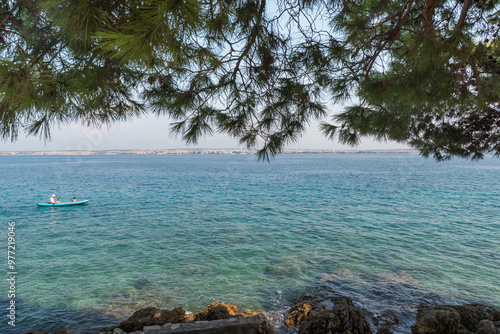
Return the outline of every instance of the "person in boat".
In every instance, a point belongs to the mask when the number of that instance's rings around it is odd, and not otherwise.
[[[72,202],[76,202],[77,201],[75,196],[74,198],[73,196]]]
[[[56,204],[61,203],[59,199],[58,198],[55,202]]]
[[[53,194],[50,199],[50,204],[55,204],[55,194]]]

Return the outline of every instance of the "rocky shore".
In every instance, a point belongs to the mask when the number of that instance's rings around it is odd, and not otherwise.
[[[275,330],[270,323],[268,314],[262,311],[238,310],[235,305],[214,302],[196,314],[188,313],[181,307],[170,310],[163,310],[152,307],[145,308],[137,311],[128,319],[114,326],[100,330],[99,334],[202,334],[274,334]],[[393,328],[400,322],[396,316],[388,314],[371,315],[368,322],[366,314],[354,305],[349,297],[331,297],[319,294],[302,296],[286,313],[285,323],[287,333],[314,334],[398,334]],[[418,308],[415,322],[410,329],[412,334],[500,334],[500,309],[480,304],[450,305],[432,305],[421,304]],[[43,331],[34,330],[24,334],[50,334]],[[64,329],[60,329],[53,334],[72,334]]]

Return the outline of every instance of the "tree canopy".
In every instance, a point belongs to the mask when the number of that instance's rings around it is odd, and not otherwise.
[[[0,136],[5,140],[16,140],[20,132],[50,138],[50,129],[57,123],[78,121],[92,126],[132,118],[145,113],[168,116],[174,120],[170,129],[189,143],[196,143],[200,136],[217,132],[227,133],[249,147],[259,147],[259,156],[263,158],[276,153],[298,139],[310,122],[319,121],[325,136],[354,145],[364,136],[404,143],[416,148],[424,155],[442,159],[458,156],[476,159],[487,153],[500,154],[500,6],[497,0],[366,0],[362,1],[316,0],[118,0],[3,0],[0,11]],[[336,114],[330,109],[333,104],[342,104],[343,112]]]

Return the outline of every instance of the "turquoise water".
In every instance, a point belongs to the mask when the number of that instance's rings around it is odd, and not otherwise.
[[[419,302],[448,303],[479,302],[500,307],[500,159],[487,158],[479,162],[461,160],[439,163],[413,155],[384,154],[376,155],[311,155],[281,155],[269,164],[256,161],[252,155],[118,156],[0,156],[0,188],[3,200],[0,205],[1,249],[6,250],[8,222],[16,221],[16,284],[17,326],[12,330],[4,316],[0,324],[0,333],[21,333],[33,329],[52,331],[62,327],[77,333],[95,333],[99,328],[115,324],[141,307],[152,306],[170,309],[179,306],[195,313],[214,300],[233,303],[242,308],[259,308],[279,314],[304,292],[323,290],[333,294],[348,296],[370,316],[384,311],[400,317],[400,333],[408,332]],[[63,208],[38,208],[34,203],[48,200],[52,193],[62,200],[91,198],[89,205]],[[2,279],[0,305],[8,306],[8,283]],[[0,268],[6,278],[8,269],[5,260]]]

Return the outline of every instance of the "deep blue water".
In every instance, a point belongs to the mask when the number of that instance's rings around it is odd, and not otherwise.
[[[116,324],[141,307],[152,306],[167,309],[182,306],[188,311],[197,312],[214,300],[229,302],[242,308],[265,309],[277,317],[303,293],[319,290],[349,297],[370,316],[383,312],[400,317],[399,333],[408,333],[419,303],[454,303],[477,302],[500,306],[500,159],[488,157],[481,161],[454,160],[441,163],[415,155],[392,154],[312,155],[281,155],[270,163],[259,162],[252,155],[80,156],[0,156],[0,246],[5,257],[0,268],[3,277],[7,278],[7,235],[9,222],[16,222],[16,328],[9,326],[5,310],[0,322],[0,333],[23,333],[34,328],[51,332],[63,327],[75,333],[96,333],[99,328]],[[52,193],[62,200],[91,198],[89,205],[61,208],[38,208],[34,203],[48,200]],[[8,307],[8,281],[2,278],[0,294],[1,309]]]

